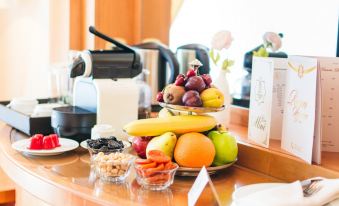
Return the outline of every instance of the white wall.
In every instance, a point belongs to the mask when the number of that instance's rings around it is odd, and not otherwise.
[[[68,19],[69,11],[69,0],[1,0],[9,3],[5,6],[0,8],[0,26],[1,30],[0,35],[0,100],[7,100],[17,96],[49,97],[49,65],[53,63],[67,60],[69,27]]]
[[[181,9],[171,28],[170,39],[170,46],[174,49],[181,45],[189,43],[201,43],[210,47],[210,41],[214,33],[220,30],[229,30],[233,33],[234,41],[229,51],[229,55],[237,61],[234,67],[235,78],[240,73],[243,62],[244,53],[262,43],[262,36],[264,32],[269,31],[280,32],[284,33],[283,44],[282,50],[290,54],[314,55],[329,56],[335,56],[336,48],[338,19],[339,15],[339,0],[207,0],[185,0]]]

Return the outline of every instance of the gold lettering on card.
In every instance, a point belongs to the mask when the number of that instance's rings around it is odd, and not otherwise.
[[[293,142],[289,143],[291,144],[291,149],[295,151],[298,151],[300,153],[304,152],[303,151],[302,147],[299,146]]]
[[[289,94],[287,100],[287,104],[291,110],[292,112],[292,116],[295,122],[299,122],[300,123],[307,119],[308,117],[308,116],[305,111],[306,111],[307,107],[307,102],[300,99],[298,99],[298,94],[296,90],[292,90]]]
[[[267,123],[267,122],[263,116],[258,116],[255,120],[255,124],[254,124],[256,128],[260,130],[265,131]]]

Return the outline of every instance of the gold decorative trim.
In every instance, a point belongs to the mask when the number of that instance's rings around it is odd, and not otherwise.
[[[301,78],[306,74],[308,74],[312,72],[312,71],[316,69],[316,67],[315,66],[307,69],[304,69],[304,67],[301,63],[298,67],[293,66],[291,62],[288,62],[288,66],[293,70],[291,71],[295,71],[297,73],[299,78]]]

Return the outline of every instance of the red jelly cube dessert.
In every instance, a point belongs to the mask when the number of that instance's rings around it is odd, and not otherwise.
[[[57,147],[61,146],[59,142],[59,136],[58,138],[57,134],[53,134],[49,135],[52,139],[56,147]]]
[[[43,148],[43,142],[44,136],[41,134],[38,134],[34,135],[34,136],[39,139],[39,143],[42,150]]]
[[[32,137],[31,138],[29,149],[37,150],[39,149],[43,149],[43,140],[44,136],[41,134],[37,134]]]
[[[56,145],[55,145],[53,140],[52,137],[48,136],[45,136],[43,140],[43,148],[46,149],[52,149],[56,147]]]

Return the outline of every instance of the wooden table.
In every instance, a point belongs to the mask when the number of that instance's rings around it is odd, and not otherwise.
[[[176,177],[174,183],[169,189],[160,192],[147,190],[143,189],[136,183],[134,171],[129,177],[125,184],[108,184],[92,178],[89,163],[89,156],[87,151],[81,148],[71,152],[53,157],[31,157],[22,155],[11,148],[11,142],[27,137],[18,133],[9,126],[1,124],[0,127],[0,165],[8,176],[16,183],[16,205],[82,205],[160,205],[164,206],[169,205],[187,205],[187,194],[194,181],[193,177]],[[248,184],[264,182],[278,182],[279,180],[269,176],[236,165],[227,169],[216,175],[212,176],[212,180],[220,197],[222,204],[228,206],[231,202],[231,195],[235,188]],[[207,188],[199,200],[198,205],[215,205],[211,190]]]

